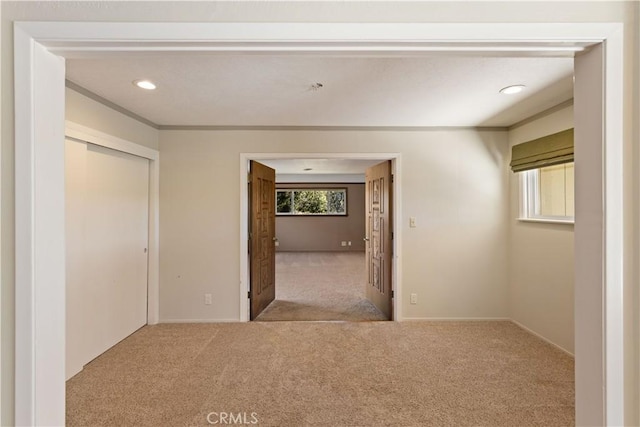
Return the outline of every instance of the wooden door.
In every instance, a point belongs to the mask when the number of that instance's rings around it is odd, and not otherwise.
[[[250,166],[249,188],[250,206],[249,242],[250,254],[250,317],[252,321],[275,299],[275,170],[252,160]]]
[[[392,188],[391,161],[385,161],[366,170],[366,189],[365,193],[366,211],[366,263],[367,279],[366,296],[388,319],[392,319],[392,290],[391,286],[392,254]]]

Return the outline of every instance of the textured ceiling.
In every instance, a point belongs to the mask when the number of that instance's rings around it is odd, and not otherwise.
[[[351,159],[319,159],[276,159],[260,160],[260,162],[276,170],[278,174],[301,174],[305,175],[328,174],[338,175],[359,174],[364,174],[367,168],[381,162],[381,160]]]
[[[73,59],[67,60],[67,78],[78,85],[126,109],[159,125],[200,126],[508,126],[573,97],[573,58],[521,57],[437,56],[396,58],[362,57],[325,57],[294,55],[241,55],[235,56],[186,54],[169,56],[112,57]],[[156,91],[145,91],[132,86],[132,80],[149,78],[159,86]],[[528,89],[520,94],[509,96],[498,93],[500,88],[514,84],[526,84]],[[320,82],[323,86],[317,90],[311,86]]]

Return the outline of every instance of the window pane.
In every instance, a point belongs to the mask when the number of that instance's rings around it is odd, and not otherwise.
[[[276,213],[286,215],[347,215],[347,210],[346,189],[317,189],[301,188],[299,189],[282,189],[276,190],[276,204],[277,208]]]
[[[276,213],[292,213],[291,195],[292,197],[291,191],[287,191],[278,190],[276,193],[276,204],[277,208]]]
[[[318,190],[296,190],[294,193],[294,209],[296,214],[323,214],[327,213],[327,202],[326,191]]]
[[[546,167],[539,169],[539,204],[540,210],[539,215],[546,217],[551,217],[556,216],[563,217],[574,216],[573,179],[573,163]]]
[[[346,212],[346,192],[343,190],[327,190],[327,211],[332,214],[339,213],[341,214]]]

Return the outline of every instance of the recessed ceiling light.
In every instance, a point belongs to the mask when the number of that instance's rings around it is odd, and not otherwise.
[[[314,169],[311,168],[304,168],[303,171],[310,171]]]
[[[502,88],[499,93],[508,94],[514,94],[519,93],[524,90],[526,86],[524,85],[513,85]]]
[[[136,80],[132,83],[136,86],[140,88],[148,90],[152,90],[156,89],[156,85],[152,82],[148,80]]]

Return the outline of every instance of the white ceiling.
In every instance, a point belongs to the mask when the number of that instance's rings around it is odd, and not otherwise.
[[[67,78],[78,85],[160,126],[486,126],[509,126],[573,97],[573,58],[531,57],[432,56],[426,57],[325,57],[294,55],[244,55],[228,56],[205,54],[187,54],[170,56],[113,57],[67,59]],[[132,80],[149,78],[159,86],[155,91],[145,91],[132,86]],[[525,84],[528,89],[520,94],[509,96],[498,93],[500,88],[514,84]],[[312,89],[313,83],[322,83],[323,87],[317,90]]]

